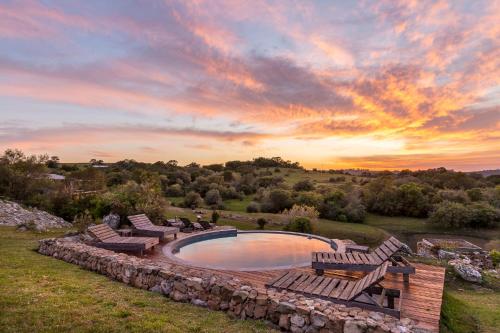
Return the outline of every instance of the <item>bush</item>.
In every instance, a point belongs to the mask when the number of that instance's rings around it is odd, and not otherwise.
[[[207,191],[205,197],[205,203],[208,205],[218,205],[222,202],[222,198],[220,194],[219,190],[215,189],[210,189],[212,190]]]
[[[488,204],[484,202],[477,202],[466,206],[469,210],[469,217],[468,226],[475,228],[492,228],[498,225],[500,221],[500,210],[495,208]]]
[[[77,231],[81,233],[85,232],[90,225],[94,224],[94,221],[92,217],[88,211],[85,211],[85,212],[76,216],[74,220],[73,225],[77,230]]]
[[[216,224],[218,221],[220,217],[220,215],[215,209],[212,213],[211,218],[212,223]]]
[[[471,188],[473,189],[469,189],[466,191],[467,195],[470,200],[470,201],[475,202],[483,200],[483,196],[482,192],[480,188]]]
[[[288,191],[280,189],[276,189],[269,192],[269,194],[264,197],[261,207],[261,211],[265,212],[276,213],[280,212],[285,209],[291,208],[293,202],[290,194]]]
[[[173,184],[167,188],[165,192],[166,196],[175,197],[182,197],[184,194],[184,192],[181,185],[179,184]]]
[[[294,221],[290,223],[285,226],[284,230],[289,231],[305,233],[312,233],[313,229],[311,222],[308,218],[303,217],[299,217],[294,220]]]
[[[263,218],[259,218],[258,220],[257,218],[257,223],[259,227],[259,229],[263,230],[266,224],[268,224],[267,220]]]
[[[258,203],[254,201],[251,201],[247,207],[246,206],[246,211],[249,213],[255,213],[259,212],[259,208],[260,208]]]
[[[295,184],[294,183],[293,189],[296,191],[310,191],[314,190],[315,187],[313,182],[310,180],[303,180],[301,181],[300,181]]]
[[[430,222],[442,227],[447,228],[460,228],[465,227],[468,223],[470,218],[468,209],[464,205],[460,203],[447,201],[443,201],[443,202],[437,205],[434,210],[430,215]]]
[[[284,216],[284,220],[285,220],[287,224],[289,224],[296,220],[298,218],[305,218],[313,220],[317,219],[319,215],[318,211],[313,207],[307,206],[298,205],[294,205],[291,209],[284,210],[281,215]]]
[[[491,250],[489,254],[495,267],[499,264],[500,264],[500,252],[494,249],[492,250]]]
[[[184,199],[184,203],[185,207],[195,208],[201,206],[203,202],[203,201],[201,197],[197,192],[191,191],[186,195]]]

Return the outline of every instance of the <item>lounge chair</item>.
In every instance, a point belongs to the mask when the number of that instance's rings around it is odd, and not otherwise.
[[[121,237],[112,229],[106,224],[101,224],[99,225],[89,227],[88,230],[94,237],[98,239],[94,246],[116,251],[139,251],[142,256],[143,251],[152,248],[159,243],[159,239],[156,237]]]
[[[268,283],[265,287],[281,290],[286,290],[303,294],[310,297],[319,298],[350,307],[357,307],[373,311],[382,312],[400,319],[401,299],[401,291],[394,289],[387,289],[379,284],[383,279],[388,267],[389,263],[385,262],[376,269],[361,279],[353,281],[340,278],[327,277],[295,271],[289,271]],[[400,300],[395,304],[396,298]]]
[[[213,228],[215,225],[212,223],[207,222],[209,221],[202,220],[198,222],[200,223],[200,224],[203,228],[203,229],[207,230]]]
[[[128,216],[129,221],[131,222],[134,228],[134,234],[151,237],[158,237],[160,241],[164,241],[167,235],[173,235],[176,240],[179,229],[174,227],[170,227],[160,226],[154,225],[150,220],[145,214],[140,214],[138,215]]]
[[[393,273],[403,273],[405,282],[409,282],[409,274],[415,274],[415,269],[404,257],[395,254],[402,248],[403,244],[396,238],[392,237],[385,241],[371,253],[362,253],[354,252],[346,253],[312,252],[312,268],[316,270],[316,274],[322,275],[325,269],[353,271],[362,271],[367,272],[375,270],[384,262],[390,262],[392,265],[387,268],[387,271]]]
[[[181,230],[184,232],[191,232],[194,230],[203,230],[203,228],[199,223],[195,222],[191,222],[188,218],[182,217],[178,218],[183,222],[184,226]]]

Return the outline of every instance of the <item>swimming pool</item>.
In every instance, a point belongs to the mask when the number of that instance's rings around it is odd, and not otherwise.
[[[166,246],[163,251],[166,255],[179,262],[183,262],[190,265],[207,268],[244,271],[281,269],[311,265],[311,251],[330,251],[337,246],[331,240],[322,237],[304,234],[278,231],[247,231],[224,230],[198,234],[180,240]]]

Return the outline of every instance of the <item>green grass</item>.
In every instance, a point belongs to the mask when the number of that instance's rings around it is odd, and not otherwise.
[[[246,209],[249,204],[253,199],[254,195],[243,196],[243,200],[235,199],[225,200],[224,202],[225,210],[232,211],[242,212],[246,212]]]
[[[159,294],[130,287],[97,274],[53,258],[40,255],[34,251],[38,239],[60,235],[61,231],[41,234],[29,232],[17,232],[12,228],[0,227],[0,332],[171,332],[266,332],[270,331],[263,322],[250,320],[245,321],[231,320],[225,313],[215,312],[188,304],[174,302]]]
[[[482,287],[465,282],[457,278],[454,278],[454,274],[447,273],[447,280],[443,300],[441,324],[442,332],[465,333],[475,332],[488,333],[498,332],[498,327],[500,327],[500,291]]]

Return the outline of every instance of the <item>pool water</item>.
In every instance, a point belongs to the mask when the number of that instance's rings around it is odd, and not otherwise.
[[[201,240],[181,247],[174,256],[196,266],[233,270],[259,270],[285,268],[311,265],[311,251],[332,251],[331,244],[322,240],[294,234],[278,233],[253,233],[239,233],[235,236]]]

